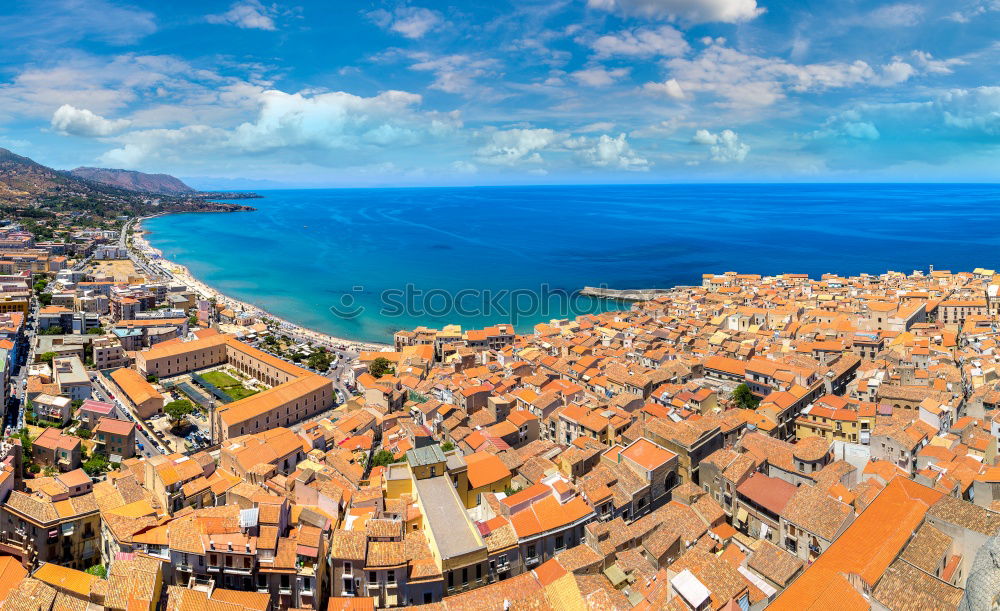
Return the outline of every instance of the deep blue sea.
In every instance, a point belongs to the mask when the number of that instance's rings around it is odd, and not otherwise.
[[[648,288],[700,283],[702,274],[735,271],[746,273],[877,274],[887,270],[1000,268],[1000,185],[740,185],[587,186],[289,190],[262,191],[263,198],[243,202],[258,208],[254,213],[169,215],[145,222],[153,244],[211,286],[302,325],[340,337],[386,342],[397,329],[458,323],[469,329],[511,320],[512,300],[520,312],[515,321],[521,330],[563,314],[616,308],[615,302],[570,298],[570,293],[588,284],[619,288]]]

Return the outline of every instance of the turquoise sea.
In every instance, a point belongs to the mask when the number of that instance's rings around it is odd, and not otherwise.
[[[754,184],[748,185],[587,186],[290,190],[262,191],[263,199],[246,200],[257,212],[171,215],[146,221],[151,243],[211,286],[302,325],[338,336],[370,341],[388,341],[396,329],[459,323],[469,329],[511,320],[511,310],[521,310],[515,321],[520,330],[557,316],[619,307],[613,302],[570,297],[585,285],[619,288],[648,288],[700,283],[701,274],[737,271],[746,273],[877,274],[887,270],[1000,268],[1000,187],[993,185]]]

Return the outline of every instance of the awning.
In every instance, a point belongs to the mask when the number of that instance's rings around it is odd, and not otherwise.
[[[744,507],[740,507],[737,512],[736,517],[736,521],[742,523],[746,523],[748,519],[748,513]]]

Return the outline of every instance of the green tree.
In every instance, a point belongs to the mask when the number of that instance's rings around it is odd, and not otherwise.
[[[29,430],[25,426],[15,435],[20,439],[22,448],[23,450],[22,455],[26,457],[32,456],[32,442]]]
[[[384,357],[376,357],[369,366],[369,373],[376,378],[379,378],[385,375],[393,373],[394,371],[392,364],[389,360]]]
[[[311,368],[320,371],[327,371],[330,367],[334,358],[326,349],[321,349],[313,352],[307,359],[307,365]]]
[[[754,409],[760,404],[760,399],[756,397],[745,383],[742,383],[734,389],[731,395],[732,400],[741,408],[750,409]]]
[[[382,449],[372,455],[369,466],[369,467],[386,466],[395,462],[395,458],[393,454],[387,450]]]
[[[38,361],[46,363],[51,366],[53,362],[53,359],[57,357],[57,353],[51,351],[47,351],[49,352],[45,352],[38,356]]]
[[[91,436],[91,431],[87,429],[83,428],[77,428],[76,431],[76,435],[82,439],[89,439]]]
[[[444,452],[448,452],[454,450],[455,448],[455,444],[450,441],[446,441],[441,447]]]
[[[52,301],[52,294],[48,293],[40,293],[38,296],[39,303],[44,307],[50,305]]]
[[[93,327],[87,330],[86,333],[92,335],[101,335],[105,332],[102,326],[96,326],[98,327]]]
[[[64,334],[64,330],[62,326],[58,325],[53,325],[41,332],[42,335],[59,335]]]
[[[95,476],[108,471],[111,465],[107,457],[99,453],[95,453],[83,463],[83,469],[88,475]]]
[[[90,567],[85,570],[86,573],[96,576],[102,579],[106,579],[107,575],[107,571],[104,565],[99,564]]]
[[[183,399],[179,399],[166,404],[163,409],[164,411],[173,422],[176,427],[185,417],[194,411],[193,405],[190,400]]]
[[[199,320],[197,316],[193,315],[189,317],[188,322],[189,326],[198,326],[199,324]]]

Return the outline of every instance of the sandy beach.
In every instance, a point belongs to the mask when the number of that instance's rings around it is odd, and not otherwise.
[[[185,266],[164,258],[162,252],[151,245],[145,237],[145,233],[142,229],[142,222],[150,217],[144,217],[137,220],[137,227],[141,230],[133,236],[132,248],[141,253],[150,261],[158,265],[177,282],[189,287],[205,299],[213,299],[229,308],[239,312],[246,312],[259,319],[267,318],[277,322],[282,333],[290,336],[299,341],[311,342],[328,348],[351,352],[370,351],[384,351],[392,348],[389,344],[357,341],[333,336],[303,327],[274,315],[261,308],[233,298],[209,286],[195,277]]]

